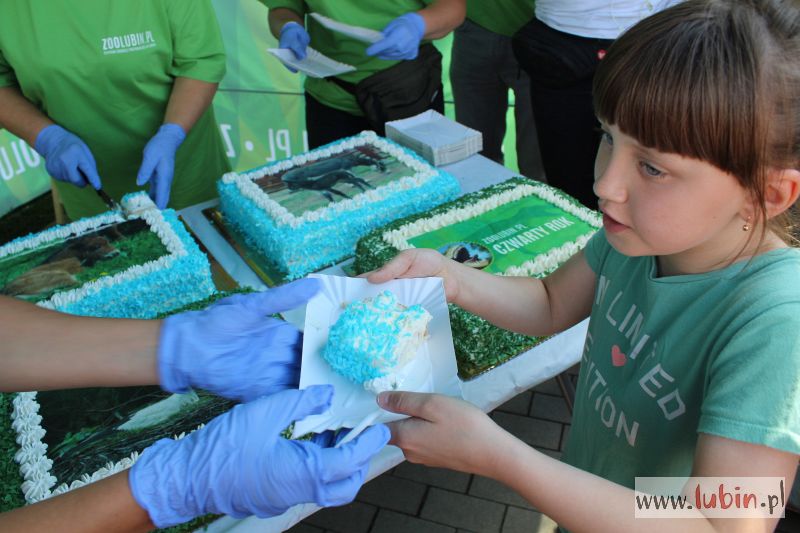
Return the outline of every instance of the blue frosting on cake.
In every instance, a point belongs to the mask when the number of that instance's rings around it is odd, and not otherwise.
[[[103,288],[86,296],[73,304],[56,308],[61,311],[73,314],[92,316],[138,318],[142,319],[151,318],[208,297],[216,291],[211,275],[210,265],[208,259],[185,229],[173,210],[164,210],[162,215],[186,249],[186,255],[175,257],[167,268],[159,269],[136,278]]]
[[[295,279],[315,270],[332,265],[354,254],[357,241],[371,231],[395,219],[431,209],[460,195],[460,187],[455,177],[435,169],[417,155],[385,139],[380,139],[380,143],[392,146],[407,158],[425,166],[432,175],[413,187],[405,188],[398,187],[389,194],[347,209],[330,210],[315,220],[304,220],[297,226],[278,220],[250,197],[243,195],[238,181],[222,179],[218,184],[220,207],[227,223],[231,224],[245,239],[247,246],[257,251],[286,274],[287,279]],[[290,159],[264,166],[241,174],[241,176],[262,176],[267,168],[274,167],[291,168]],[[352,139],[379,139],[370,132],[364,132],[372,134],[348,138],[317,149],[307,154],[312,157],[321,151],[330,150]],[[408,177],[415,176],[415,171],[409,167]],[[386,185],[368,192],[380,192]],[[355,201],[363,194],[352,197]]]
[[[398,303],[394,294],[389,291],[384,291],[375,297],[350,303],[344,310],[330,330],[327,343],[322,353],[323,359],[328,362],[337,373],[359,384],[387,375],[406,362],[400,359],[404,357],[413,357],[414,353],[405,352],[410,345],[415,352],[416,347],[412,339],[431,317],[419,304],[406,308]]]
[[[163,220],[162,233],[170,235],[185,253],[167,253],[163,256],[145,265],[131,265],[129,269],[116,275],[98,279],[75,290],[65,291],[37,304],[64,312],[79,315],[105,317],[147,319],[208,297],[216,292],[208,259],[189,234],[173,210],[168,209],[160,212],[159,217]],[[82,219],[76,223],[65,226],[57,226],[40,233],[19,238],[8,244],[22,245],[35,239],[43,244],[56,238],[72,225],[107,222],[111,213]],[[146,199],[146,193],[133,193],[123,198],[123,203]],[[71,293],[78,296],[67,298],[62,297]]]

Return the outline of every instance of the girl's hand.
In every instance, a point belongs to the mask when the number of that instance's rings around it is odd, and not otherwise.
[[[455,302],[460,290],[456,270],[459,264],[452,260],[446,258],[437,251],[430,249],[411,249],[403,251],[382,267],[366,274],[368,281],[376,284],[399,278],[443,277],[445,291],[448,302]]]
[[[494,456],[506,447],[510,435],[499,427],[484,413],[465,401],[441,395],[406,392],[383,392],[378,397],[378,403],[385,410],[415,417],[388,424],[392,434],[390,442],[403,450],[406,459],[413,463],[420,463],[431,466],[490,476],[496,462]]]

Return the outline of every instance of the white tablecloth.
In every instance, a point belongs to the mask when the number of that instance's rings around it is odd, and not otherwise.
[[[589,319],[551,338],[529,351],[478,377],[463,384],[463,391],[465,399],[487,412],[504,403],[518,394],[557,375],[579,361]],[[203,210],[216,204],[215,200],[185,209],[179,213],[222,267],[241,285],[258,289],[267,288],[264,284],[202,214]],[[282,515],[267,519],[250,518],[239,520],[228,517],[221,518],[203,530],[208,532],[259,533],[284,531],[319,509],[316,505],[307,504],[294,507]],[[457,178],[465,194],[516,176],[512,171],[480,155],[475,156],[441,168]],[[388,446],[372,460],[368,478],[372,479],[403,461],[402,452],[396,447]],[[303,312],[285,313],[285,318],[302,329]],[[327,274],[345,275],[340,266],[335,266],[322,271]]]

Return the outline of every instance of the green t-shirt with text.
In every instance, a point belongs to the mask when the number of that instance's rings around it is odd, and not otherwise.
[[[563,461],[622,485],[633,488],[635,476],[689,476],[699,432],[800,454],[800,252],[792,248],[775,250],[712,272],[700,274],[658,277],[655,257],[627,257],[611,248],[602,229],[589,241],[584,253],[598,280],[581,365],[572,426]]]
[[[221,80],[225,72],[225,55],[219,27],[210,0],[79,0],[7,0],[0,3],[0,86],[18,86],[25,97],[57,123],[80,137],[92,150],[105,191],[117,198],[136,189],[135,181],[145,145],[162,124],[175,77],[184,77],[215,83]],[[177,153],[170,206],[179,208],[215,197],[215,181],[230,168],[213,112],[210,107],[192,129]],[[73,219],[108,210],[90,189],[56,182],[68,214]]]
[[[467,18],[486,29],[505,36],[511,36],[534,17],[534,0],[497,0],[493,1],[483,0],[467,0]]]
[[[434,0],[258,0],[270,8],[287,8],[302,16],[314,12],[344,23],[363,27],[380,31],[395,18],[406,13],[420,11]],[[340,75],[339,78],[350,83],[356,83],[373,74],[395,65],[397,61],[384,60],[366,55],[368,44],[327,29],[309,16],[305,20],[307,30],[311,39],[309,46],[334,60],[354,66],[357,70]],[[307,77],[305,81],[305,90],[316,99],[327,106],[359,116],[363,115],[353,95],[334,83],[325,79]]]

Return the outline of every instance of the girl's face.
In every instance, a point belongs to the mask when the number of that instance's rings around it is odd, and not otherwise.
[[[603,124],[604,132],[596,159],[594,190],[598,197],[608,241],[618,251],[629,256],[657,255],[660,275],[670,275],[704,272],[723,267],[741,252],[749,234],[742,230],[748,194],[733,176],[706,162],[644,147],[613,125]]]

